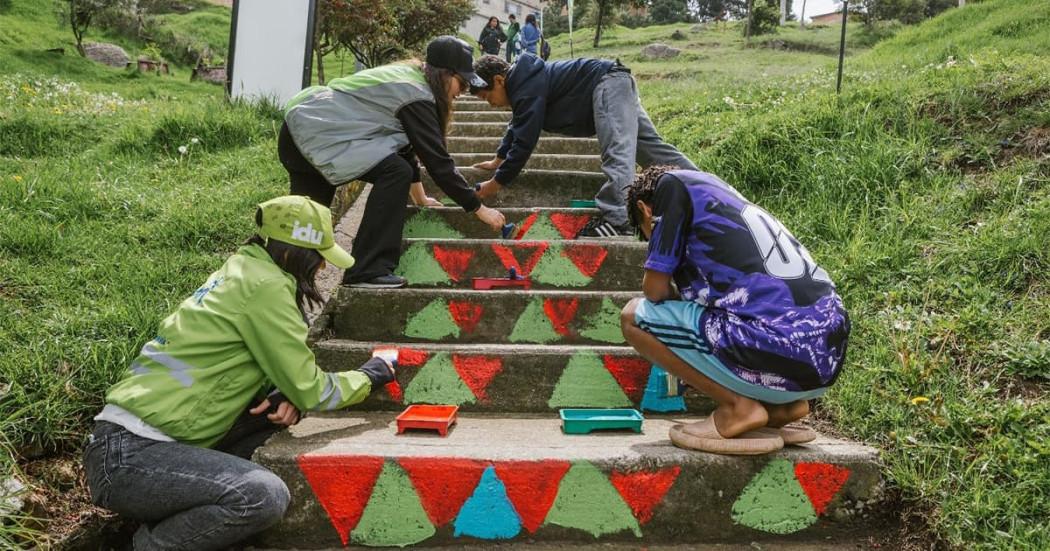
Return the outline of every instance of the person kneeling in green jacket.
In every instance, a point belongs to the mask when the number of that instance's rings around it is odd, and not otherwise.
[[[285,196],[259,204],[255,217],[257,233],[159,324],[158,335],[144,345],[119,382],[109,388],[84,452],[84,466],[93,503],[141,523],[132,540],[133,549],[223,549],[281,520],[290,499],[288,488],[275,474],[247,459],[274,432],[298,422],[301,412],[337,410],[363,401],[370,392],[394,380],[394,365],[376,356],[354,371],[329,373],[320,370],[307,344],[306,303],[322,302],[313,280],[325,261],[346,270],[355,260],[335,242],[329,209],[303,196]]]

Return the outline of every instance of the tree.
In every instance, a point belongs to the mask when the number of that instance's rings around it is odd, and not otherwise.
[[[82,56],[87,56],[83,47],[83,38],[91,24],[93,20],[101,16],[106,12],[119,7],[123,4],[125,0],[58,0],[56,5],[61,23],[70,25],[74,36],[78,53]]]
[[[647,7],[647,0],[593,0],[598,9],[594,20],[595,34],[593,47],[599,47],[601,36],[606,27],[611,26],[612,19],[618,9],[628,6],[637,7]]]
[[[747,0],[693,0],[690,2],[693,13],[696,17],[702,20],[724,20],[730,18],[742,18],[746,17],[747,11]]]
[[[658,24],[666,24],[684,22],[688,21],[690,16],[688,9],[687,0],[652,0],[649,9],[649,14],[653,23]]]

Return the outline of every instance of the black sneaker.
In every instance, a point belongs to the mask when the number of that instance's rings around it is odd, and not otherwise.
[[[345,283],[349,286],[356,288],[399,288],[407,286],[407,280],[403,277],[392,274],[380,276],[366,281],[354,282]]]
[[[629,223],[621,226],[615,226],[607,222],[596,216],[592,218],[582,230],[576,236],[577,239],[617,239],[632,238],[634,234]]]

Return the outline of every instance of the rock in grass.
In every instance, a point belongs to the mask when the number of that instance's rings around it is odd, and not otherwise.
[[[26,504],[24,497],[25,492],[27,488],[23,482],[12,475],[0,482],[0,517],[13,515],[23,511]]]
[[[672,41],[673,40],[683,40],[687,39],[687,35],[679,29],[679,30],[674,31],[671,36]]]
[[[113,67],[122,68],[126,67],[130,62],[130,58],[126,51],[118,45],[106,43],[88,43],[84,45],[85,54],[88,59]]]
[[[677,57],[681,52],[681,50],[664,44],[654,43],[644,47],[641,52],[642,56],[649,59],[667,59]]]

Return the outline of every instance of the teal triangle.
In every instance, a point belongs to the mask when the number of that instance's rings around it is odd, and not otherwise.
[[[485,470],[474,492],[461,509],[455,520],[455,536],[465,535],[487,540],[508,539],[513,538],[520,532],[521,524],[519,517],[509,500],[504,483],[497,477],[494,466],[489,465]]]
[[[735,522],[754,529],[775,534],[790,534],[809,527],[817,521],[816,513],[795,475],[793,462],[783,459],[774,459],[761,471],[752,478],[732,507],[732,517]]]

